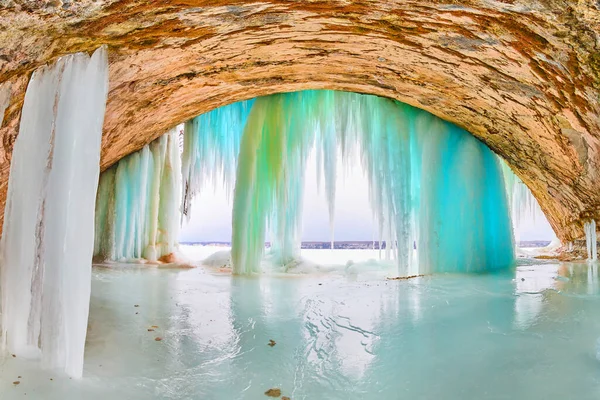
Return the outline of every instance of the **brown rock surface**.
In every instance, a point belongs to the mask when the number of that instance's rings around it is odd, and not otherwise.
[[[278,388],[271,388],[265,392],[265,395],[269,397],[280,397],[281,395],[281,390]]]
[[[583,235],[582,224],[587,218],[600,218],[600,3],[596,0],[483,0],[373,1],[267,0],[263,1],[189,0],[84,0],[78,1],[0,0],[0,83],[11,82],[12,97],[0,130],[0,208],[4,206],[11,150],[15,139],[27,80],[34,69],[63,55],[78,51],[91,51],[103,44],[109,45],[110,91],[105,122],[101,166],[105,169],[123,156],[138,149],[174,125],[213,108],[242,99],[279,92],[315,88],[346,90],[386,96],[420,107],[469,130],[505,159],[534,193],[560,238],[566,241]]]

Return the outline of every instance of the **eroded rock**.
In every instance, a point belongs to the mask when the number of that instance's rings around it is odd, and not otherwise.
[[[84,0],[76,2],[64,1],[40,2],[7,1],[0,11],[0,84],[10,82],[11,99],[0,130],[0,209],[4,208],[10,159],[28,78],[36,68],[66,54],[79,51],[91,51],[103,44],[109,45],[110,89],[103,135],[102,169],[160,136],[171,127],[201,113],[232,102],[271,93],[316,88],[354,91],[390,97],[417,106],[466,128],[506,160],[536,196],[559,238],[566,241],[583,236],[583,223],[590,218],[600,219],[600,11],[593,0],[570,2],[554,0],[468,0],[458,3],[451,0],[421,1],[399,0],[377,1],[340,0],[294,1],[265,0],[260,2],[214,0],[199,8],[195,2],[124,0]]]
[[[269,397],[280,397],[281,395],[281,390],[278,388],[271,388],[265,392],[265,395]]]

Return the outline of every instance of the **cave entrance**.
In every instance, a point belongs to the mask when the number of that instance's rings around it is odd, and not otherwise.
[[[199,116],[171,131],[163,138],[121,161],[103,174],[98,197],[97,228],[105,249],[97,247],[97,255],[124,261],[152,257],[151,262],[174,262],[178,234],[177,221],[188,219],[193,213],[193,197],[206,191],[210,185],[220,184],[233,203],[231,264],[235,273],[259,273],[264,254],[275,265],[297,265],[303,234],[304,216],[316,217],[314,212],[304,213],[306,168],[315,159],[317,177],[325,195],[330,228],[336,225],[336,188],[340,170],[361,166],[368,184],[361,187],[356,175],[348,197],[367,197],[376,228],[360,234],[362,240],[384,245],[384,258],[396,260],[398,277],[437,272],[477,272],[510,267],[514,258],[514,238],[520,239],[523,218],[544,219],[537,203],[527,188],[494,153],[469,133],[424,111],[386,98],[347,92],[315,90],[278,94],[230,104]],[[103,187],[104,177],[111,175],[107,189]],[[349,221],[362,219],[355,210],[355,218],[344,216]],[[338,234],[349,235],[343,227]],[[270,249],[265,253],[265,241]],[[321,236],[330,229],[322,229]]]

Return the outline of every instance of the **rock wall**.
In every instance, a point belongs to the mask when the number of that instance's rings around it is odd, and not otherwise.
[[[0,84],[10,82],[11,98],[0,131],[0,209],[4,208],[10,159],[28,78],[34,69],[68,53],[93,50],[103,43],[109,45],[110,85],[102,148],[102,169],[106,169],[122,157],[144,146],[174,125],[213,108],[239,100],[272,93],[314,88],[345,90],[391,97],[423,109],[467,129],[502,157],[531,189],[561,240],[566,241],[583,236],[583,223],[590,218],[600,219],[600,4],[597,0],[560,1],[556,0],[434,0],[422,1],[400,0],[373,1],[343,0],[267,0],[256,2],[245,0],[79,0],[0,0]]]

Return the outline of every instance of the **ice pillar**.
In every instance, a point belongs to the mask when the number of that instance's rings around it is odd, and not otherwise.
[[[584,224],[584,229],[586,237],[586,245],[588,260],[594,261],[597,260],[597,241],[596,228],[596,224],[595,220],[590,220]]]
[[[233,210],[232,260],[234,267],[234,272],[239,274],[259,271],[264,249],[266,235],[269,228],[271,235],[271,249],[269,253],[270,263],[285,267],[299,255],[300,245],[300,230],[305,164],[314,140],[314,125],[308,117],[306,104],[313,104],[305,99],[313,94],[300,92],[276,95],[258,98],[253,106],[241,141],[235,186]]]
[[[335,106],[344,95],[334,91],[324,91],[322,92],[305,92],[307,97],[304,101],[309,107],[313,107],[317,110],[326,110],[329,112],[314,113],[314,110],[307,110],[309,117],[304,123],[316,118],[316,133],[317,171],[317,182],[319,182],[321,172],[323,173],[325,192],[328,207],[329,221],[329,226],[331,238],[331,247],[333,250],[335,235],[334,229],[335,221],[335,204],[337,169],[338,141],[338,136],[341,136],[342,131],[337,132],[337,118],[338,114]]]
[[[415,110],[417,143],[420,154],[419,164],[419,208],[416,219],[419,231],[417,243],[420,273],[437,272],[482,272],[510,267],[514,258],[512,230],[504,180],[498,159],[486,146],[467,132],[420,110]]]
[[[0,246],[2,302],[2,340],[4,348],[17,356],[32,357],[41,356],[43,365],[50,368],[58,368],[75,377],[82,376],[84,347],[87,328],[91,281],[91,264],[94,235],[94,201],[98,184],[101,139],[108,84],[108,69],[106,49],[101,47],[91,56],[79,53],[60,58],[54,65],[36,70],[31,77],[25,96],[19,133],[13,150],[2,237]]]
[[[138,151],[127,156],[101,174],[96,204],[96,226],[94,255],[96,259],[129,262],[143,259],[155,262],[160,260],[171,261],[174,257],[167,257],[177,251],[180,216],[181,170],[177,128],[175,128]]]

